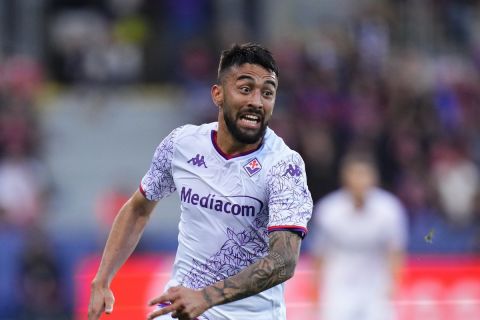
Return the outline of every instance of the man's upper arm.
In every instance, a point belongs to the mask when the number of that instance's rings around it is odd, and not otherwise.
[[[157,203],[157,201],[147,199],[142,193],[140,190],[136,190],[133,194],[129,200],[133,210],[138,214],[141,215],[150,215]]]
[[[298,233],[286,230],[284,231],[278,231],[272,232],[269,236],[269,255],[275,262],[277,270],[278,268],[279,277],[286,277],[278,280],[286,280],[292,276],[298,260],[302,238]]]

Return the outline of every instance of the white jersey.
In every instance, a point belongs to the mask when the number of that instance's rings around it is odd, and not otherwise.
[[[175,129],[161,142],[154,155],[150,169],[141,181],[140,190],[148,200],[158,200],[177,190],[181,200],[181,213],[179,225],[178,247],[172,277],[167,286],[181,285],[195,289],[199,289],[236,274],[268,253],[268,233],[277,230],[290,230],[305,235],[312,210],[312,200],[307,186],[303,160],[296,152],[291,150],[271,129],[267,129],[262,144],[254,151],[230,157],[222,152],[216,144],[217,122],[198,126],[188,125]],[[256,295],[207,310],[202,319],[246,319],[273,320],[286,319],[283,283]]]
[[[323,319],[333,319],[337,320],[346,319],[379,319],[384,320],[393,318],[392,311],[388,298],[391,282],[391,271],[387,254],[392,251],[404,251],[406,243],[406,216],[402,205],[393,195],[376,187],[368,193],[363,208],[359,209],[355,208],[351,195],[344,190],[337,191],[327,196],[318,203],[315,208],[316,226],[316,235],[315,250],[322,258],[323,263],[322,292],[321,296],[324,313]]]

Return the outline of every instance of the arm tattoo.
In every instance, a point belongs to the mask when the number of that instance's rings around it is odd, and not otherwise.
[[[298,234],[288,231],[277,231],[270,234],[269,242],[269,252],[267,256],[259,260],[237,274],[204,289],[203,292],[204,297],[209,306],[212,306],[234,301],[253,295],[268,289],[285,281],[293,276],[294,271],[299,254],[301,239]]]
[[[202,292],[204,298],[208,305],[213,305],[213,303],[212,299],[208,293],[207,295],[207,293],[204,289]]]

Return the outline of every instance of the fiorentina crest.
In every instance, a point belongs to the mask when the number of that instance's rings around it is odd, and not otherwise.
[[[247,173],[250,177],[259,172],[262,168],[262,167],[259,161],[255,158],[251,160],[245,165],[243,167]]]

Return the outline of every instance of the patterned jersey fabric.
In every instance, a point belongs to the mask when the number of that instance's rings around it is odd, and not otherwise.
[[[304,163],[299,154],[289,148],[271,129],[267,129],[263,142],[257,150],[231,157],[222,152],[216,144],[217,122],[199,126],[187,125],[173,130],[160,144],[156,150],[150,168],[142,180],[140,190],[148,200],[159,200],[175,191],[179,193],[181,204],[181,212],[179,226],[179,243],[171,279],[166,287],[180,284],[190,288],[199,289],[236,274],[268,253],[268,233],[278,230],[290,230],[304,236],[307,231],[307,224],[312,214],[312,199],[306,183]],[[281,284],[254,296],[212,308],[205,313],[204,317],[211,320],[222,319],[286,319],[283,291],[285,287]]]

